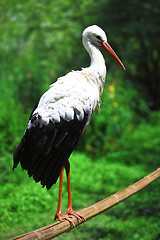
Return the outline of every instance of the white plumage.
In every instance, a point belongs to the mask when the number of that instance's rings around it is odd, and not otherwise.
[[[85,47],[89,53],[91,57],[91,64],[89,68],[84,68],[80,71],[73,71],[60,78],[54,83],[51,85],[49,90],[43,94],[41,98],[37,107],[33,113],[41,116],[42,118],[40,124],[40,128],[44,125],[46,126],[50,121],[55,122],[60,122],[61,118],[67,121],[73,120],[75,116],[81,122],[84,118],[84,113],[88,113],[88,120],[86,125],[88,125],[92,115],[97,105],[100,101],[101,96],[105,80],[106,70],[104,59],[99,49],[100,44],[97,41],[96,35],[100,35],[104,42],[108,41],[103,30],[98,27],[94,25],[95,26],[91,26],[84,30],[83,35],[83,43]],[[31,128],[33,124],[32,124],[30,119],[28,126],[28,128]],[[95,43],[95,46],[92,44]],[[73,113],[76,111],[76,114]]]
[[[99,92],[97,85],[93,84],[92,80],[89,75],[86,81],[86,72],[85,74],[86,69],[85,69],[81,71],[73,71],[65,76],[58,79],[55,83],[51,85],[49,90],[42,96],[37,107],[33,113],[33,115],[36,114],[42,116],[41,122],[40,126],[42,127],[43,123],[46,126],[50,121],[55,122],[60,122],[61,118],[67,121],[73,120],[75,116],[81,122],[84,118],[84,113],[85,111],[88,115],[89,120],[92,114],[95,109],[100,99]],[[29,128],[32,127],[31,119],[29,123]]]

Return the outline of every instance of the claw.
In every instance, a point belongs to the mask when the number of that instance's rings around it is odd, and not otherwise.
[[[76,217],[77,219],[82,220],[82,218],[85,222],[86,221],[85,217],[79,213],[74,211],[72,210],[74,209],[68,209],[67,211],[67,215],[72,215]]]
[[[68,214],[66,215],[62,215],[64,214],[57,213],[55,217],[55,221],[58,217],[58,219],[61,223],[63,219],[64,221],[64,219],[69,221],[73,227],[76,227],[72,220],[70,219]]]

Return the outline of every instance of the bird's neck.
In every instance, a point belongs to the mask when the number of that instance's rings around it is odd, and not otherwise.
[[[86,48],[89,54],[91,59],[91,63],[89,68],[88,69],[93,76],[93,79],[95,79],[97,84],[100,89],[101,94],[102,93],[103,87],[105,80],[106,74],[106,70],[105,61],[102,54],[98,48],[97,47],[92,45],[88,45],[87,48]]]

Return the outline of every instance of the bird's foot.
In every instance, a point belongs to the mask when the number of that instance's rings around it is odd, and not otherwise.
[[[85,222],[86,221],[85,217],[84,217],[79,213],[72,210],[74,209],[69,209],[68,208],[67,213],[68,214],[64,215],[60,213],[56,213],[55,218],[56,221],[57,217],[59,221],[65,220],[64,219],[69,221],[74,228],[75,226],[75,225],[71,219],[70,218],[72,215],[76,217],[77,219],[82,220],[82,218]]]
[[[64,215],[60,213],[56,213],[55,217],[55,221],[57,218],[61,223],[63,219],[64,220],[68,220],[74,228],[75,226],[75,225],[71,219],[70,219],[68,214]]]
[[[85,217],[79,213],[74,211],[72,210],[74,209],[68,209],[67,211],[67,215],[72,215],[76,217],[77,219],[82,220],[82,218],[85,222],[86,221]]]

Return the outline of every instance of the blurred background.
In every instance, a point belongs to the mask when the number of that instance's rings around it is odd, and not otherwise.
[[[89,25],[97,24],[106,32],[109,42],[126,67],[126,71],[122,70],[108,55],[104,53],[108,72],[103,94],[100,114],[96,111],[88,129],[82,137],[77,148],[71,157],[71,169],[73,204],[74,210],[79,210],[101,200],[133,183],[159,167],[160,155],[160,28],[160,2],[156,0],[152,1],[124,0],[103,0],[95,1],[91,0],[73,1],[69,0],[39,1],[35,0],[17,1],[11,1],[1,0],[0,7],[0,185],[0,239],[7,239],[49,224],[53,222],[57,206],[58,194],[58,181],[50,191],[42,189],[40,183],[36,184],[20,167],[12,172],[12,158],[15,147],[22,138],[30,113],[40,97],[56,79],[70,71],[89,66],[90,62],[88,54],[82,45],[81,38],[82,31]],[[131,239],[156,240],[160,239],[160,209],[159,192],[160,184],[158,180],[134,196],[115,207],[56,239]],[[67,205],[66,183],[65,181],[63,196],[63,212],[65,213]]]

